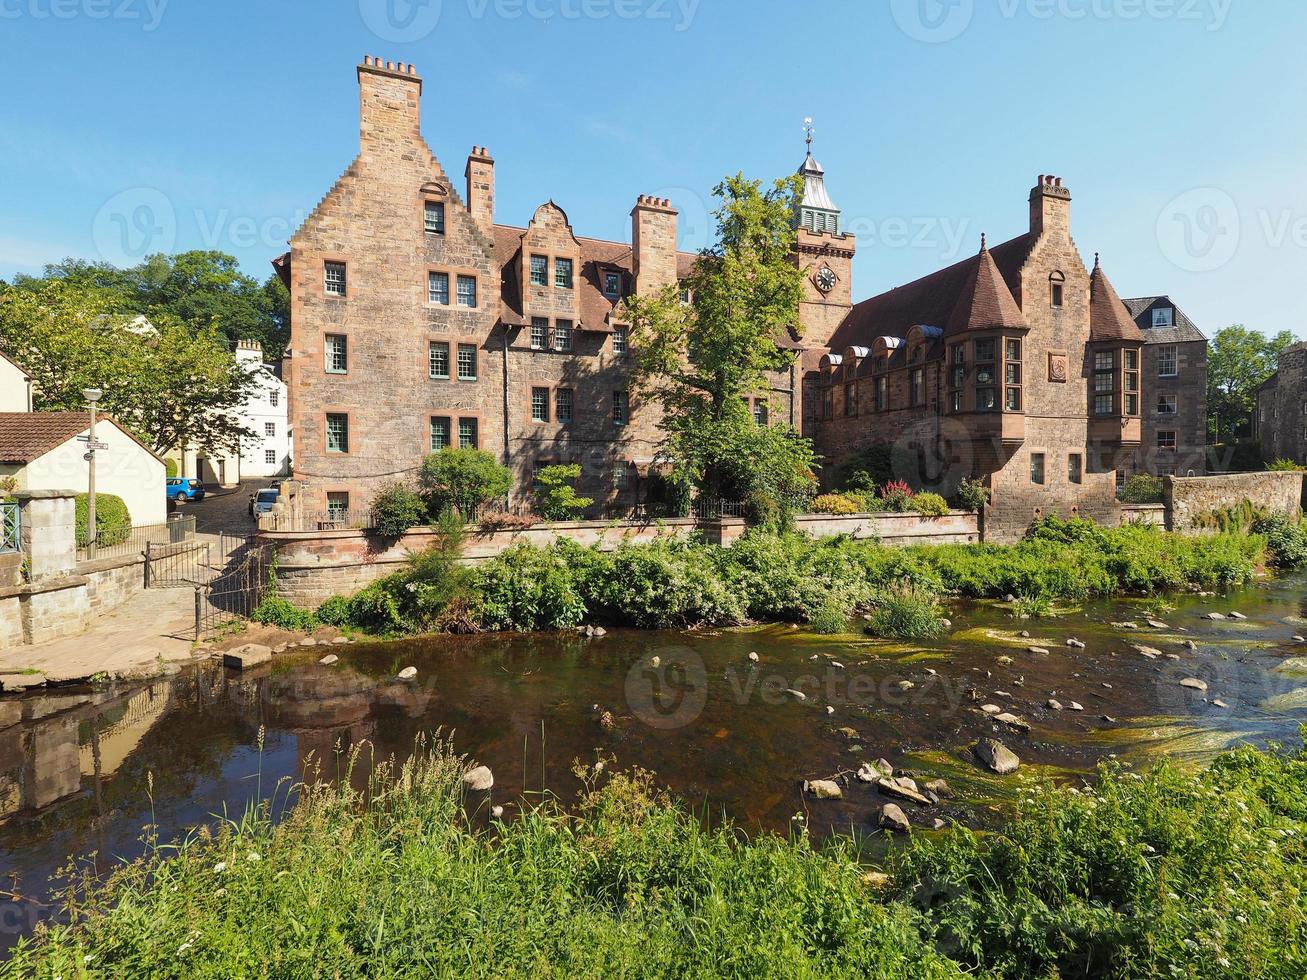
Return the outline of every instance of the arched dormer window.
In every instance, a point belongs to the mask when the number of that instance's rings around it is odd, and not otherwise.
[[[1054,271],[1050,276],[1050,304],[1053,309],[1062,309],[1064,305],[1066,276],[1060,271]]]

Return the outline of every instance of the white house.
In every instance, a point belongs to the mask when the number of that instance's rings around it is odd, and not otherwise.
[[[32,379],[15,363],[0,352],[0,412],[30,412],[32,408]]]
[[[90,415],[84,412],[0,413],[0,478],[13,477],[19,490],[73,490],[80,493],[88,490],[89,467],[85,457],[88,445],[77,437],[89,435]],[[96,453],[96,492],[116,495],[124,500],[134,526],[161,524],[167,521],[165,462],[107,416],[97,417],[95,440],[108,446]]]

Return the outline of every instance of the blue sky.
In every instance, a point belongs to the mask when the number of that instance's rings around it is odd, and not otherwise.
[[[982,230],[998,242],[1026,229],[1026,195],[1040,173],[1062,175],[1075,195],[1073,233],[1088,263],[1097,250],[1122,296],[1169,293],[1209,334],[1231,322],[1307,335],[1307,293],[1298,288],[1307,255],[1307,126],[1301,125],[1307,4],[1290,0],[460,0],[81,0],[0,0],[0,242],[0,278],[70,255],[126,261],[143,247],[222,248],[262,279],[299,219],[316,204],[357,151],[357,64],[365,53],[415,63],[425,80],[424,133],[446,170],[459,180],[471,145],[488,145],[498,162],[498,221],[521,224],[550,197],[566,208],[579,234],[629,239],[629,210],[639,192],[669,196],[681,209],[684,246],[706,241],[711,186],[736,170],[767,178],[794,171],[803,158],[802,120],[812,115],[829,188],[859,240],[854,289],[858,299],[903,283],[975,251]]]

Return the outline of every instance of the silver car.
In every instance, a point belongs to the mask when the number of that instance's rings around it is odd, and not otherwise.
[[[257,492],[253,499],[251,512],[256,520],[262,515],[270,512],[279,497],[279,491],[275,489],[265,489]]]

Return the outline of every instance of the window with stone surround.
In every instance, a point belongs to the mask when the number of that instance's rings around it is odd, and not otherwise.
[[[569,258],[556,258],[554,262],[555,268],[555,287],[565,289],[573,289],[573,260]]]
[[[478,304],[477,297],[477,281],[474,276],[460,275],[457,278],[457,301],[459,306],[471,308],[476,308]]]
[[[330,522],[344,522],[347,518],[350,501],[350,493],[342,491],[331,491],[326,494],[327,500],[327,517]]]
[[[573,421],[574,405],[574,391],[569,388],[558,388],[555,392],[555,417],[557,422],[561,424],[569,424]]]
[[[1176,415],[1178,410],[1178,396],[1173,394],[1159,394],[1157,406],[1157,414],[1162,415]]]
[[[925,399],[924,368],[918,367],[910,370],[910,397],[912,407],[918,407],[924,405]],[[989,393],[992,395],[992,388]]]
[[[959,343],[951,346],[949,356],[950,366],[948,375],[950,392],[949,397],[950,411],[954,413],[962,412],[964,408],[964,391],[966,384],[967,369],[966,364],[966,343]]]
[[[349,452],[349,419],[347,414],[341,413],[327,413],[325,425],[326,440],[325,444],[326,452],[334,454],[345,454]]]
[[[1064,291],[1066,279],[1065,275],[1059,271],[1055,271],[1050,276],[1050,304],[1053,309],[1062,309],[1064,305]]]
[[[1159,430],[1157,434],[1157,448],[1160,450],[1175,451],[1177,447],[1177,435],[1175,431],[1171,431]]]
[[[1094,355],[1094,411],[1096,415],[1107,416],[1115,414],[1116,369],[1115,351],[1097,351]]]
[[[1004,367],[1005,405],[1006,411],[1017,412],[1022,410],[1023,393],[1022,344],[1019,339],[1007,338],[1004,342],[1005,362]]]
[[[450,376],[450,344],[446,341],[430,341],[429,346],[429,378],[439,380],[448,380]]]
[[[1174,345],[1165,345],[1157,347],[1158,377],[1176,377],[1178,373],[1178,347]]]
[[[428,272],[428,304],[448,306],[450,301],[449,282],[449,274],[442,272]]]
[[[573,321],[564,319],[555,321],[554,332],[554,350],[561,352],[571,352],[573,345]]]
[[[618,462],[613,464],[611,472],[613,489],[619,493],[627,491],[630,485],[630,467],[628,463],[624,462]]]
[[[443,203],[431,201],[426,201],[424,205],[424,229],[427,233],[441,235],[445,234],[445,208]]]
[[[828,420],[834,418],[833,403],[833,396],[834,392],[833,388],[828,387],[823,390],[821,396],[821,415],[823,419]]]
[[[324,341],[325,361],[325,372],[331,374],[347,374],[348,366],[347,341],[346,335],[334,334],[327,334]]]
[[[1068,480],[1071,484],[1080,485],[1083,481],[1083,456],[1079,453],[1070,453],[1068,456]]]
[[[884,411],[888,410],[888,378],[884,376],[876,378],[876,411]]]
[[[439,452],[451,446],[452,425],[450,417],[439,416],[430,418],[430,452]]]
[[[844,386],[844,413],[845,417],[852,417],[857,415],[857,389],[855,383],[846,383]]]
[[[478,420],[474,418],[462,418],[459,422],[459,443],[461,449],[478,449]]]
[[[534,350],[545,350],[548,346],[549,322],[547,318],[541,317],[532,317],[530,332],[530,347]]]
[[[347,293],[347,270],[345,262],[327,261],[324,265],[324,286],[326,294],[330,296],[344,297]]]
[[[548,282],[548,260],[546,256],[538,255],[531,255],[530,260],[530,285],[535,286],[547,286]]]
[[[477,381],[477,345],[460,343],[457,348],[457,363],[458,381]]]
[[[1123,415],[1131,417],[1139,416],[1139,395],[1140,389],[1139,362],[1140,352],[1136,349],[1123,349],[1122,353],[1123,365]]]
[[[616,299],[621,297],[621,276],[619,272],[607,271],[604,275],[604,292],[607,297],[611,299]]]
[[[1045,483],[1045,453],[1031,453],[1030,464],[1031,484],[1043,486]]]
[[[537,423],[545,423],[549,422],[550,404],[550,390],[546,387],[533,387],[531,391],[531,421]]]
[[[753,400],[752,412],[755,423],[761,426],[767,426],[769,421],[769,408],[767,400],[762,398],[758,398]]]
[[[616,426],[625,426],[629,420],[629,392],[625,390],[617,390],[613,392],[613,421]]]
[[[612,350],[615,355],[627,355],[629,348],[629,327],[619,325],[614,327],[612,338]]]

